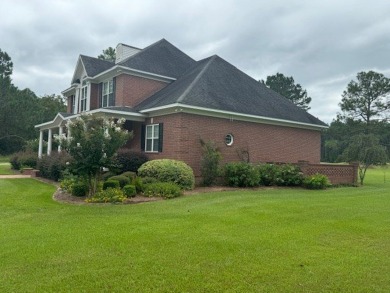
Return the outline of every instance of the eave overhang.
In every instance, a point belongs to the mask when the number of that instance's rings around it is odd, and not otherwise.
[[[237,120],[238,121],[242,121],[265,124],[289,127],[305,129],[315,130],[319,131],[328,128],[328,126],[315,124],[306,123],[288,120],[246,114],[207,108],[177,103],[164,106],[141,110],[139,112],[144,114],[148,114],[148,116],[159,116],[181,112],[186,113],[205,116],[227,119],[231,121]]]

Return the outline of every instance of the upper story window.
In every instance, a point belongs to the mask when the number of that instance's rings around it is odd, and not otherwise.
[[[83,86],[81,89],[80,102],[80,112],[86,111],[87,99],[87,85]]]
[[[114,106],[114,84],[112,79],[104,82],[103,81],[102,88],[102,107]]]

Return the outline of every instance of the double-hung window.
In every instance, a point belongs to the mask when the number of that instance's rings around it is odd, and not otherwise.
[[[87,97],[87,85],[86,85],[82,87],[81,90],[80,109],[80,112],[86,111]]]
[[[145,151],[148,152],[158,152],[160,148],[160,136],[159,138],[160,130],[160,125],[158,124],[154,124],[150,125],[146,125],[145,132]]]
[[[114,106],[114,93],[113,88],[114,88],[113,84],[113,80],[112,79],[104,82],[103,81],[102,88],[102,107]]]

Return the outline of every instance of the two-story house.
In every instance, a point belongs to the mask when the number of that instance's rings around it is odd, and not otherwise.
[[[78,59],[70,87],[61,93],[68,98],[68,113],[59,113],[52,121],[35,126],[40,129],[40,138],[39,157],[43,155],[43,139],[47,136],[48,145],[47,154],[52,153],[52,137],[54,133],[66,133],[65,126],[68,119],[73,119],[83,113],[126,118],[125,128],[134,132],[134,138],[127,143],[126,147],[135,151],[145,152],[150,159],[170,158],[184,161],[192,167],[196,175],[200,176],[201,140],[212,141],[220,148],[224,162],[246,159],[252,162],[289,162],[296,163],[299,159],[314,163],[320,163],[321,130],[327,127],[325,123],[295,105],[290,101],[244,73],[223,59],[215,55],[198,61],[193,59],[164,39],[142,49],[122,44],[116,47],[117,59],[112,62],[82,55]]]

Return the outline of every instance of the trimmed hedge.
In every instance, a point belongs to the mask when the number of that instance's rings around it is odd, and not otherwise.
[[[257,167],[249,163],[243,162],[234,162],[232,163],[227,163],[224,168],[224,172],[225,180],[228,186],[239,187],[253,187],[259,185],[259,173]]]
[[[103,184],[103,190],[110,188],[120,188],[120,184],[118,180],[110,179],[106,181]]]
[[[142,165],[138,170],[138,175],[141,177],[151,177],[155,178],[159,181],[164,182],[170,182],[178,184],[182,189],[188,190],[193,189],[195,184],[195,180],[193,171],[190,166],[181,161],[166,159],[155,160],[149,161]]]
[[[156,182],[158,183],[153,183],[145,185],[144,188],[144,196],[152,197],[154,196],[166,198],[174,198],[182,195],[181,187],[174,183],[170,182]]]
[[[133,185],[125,185],[122,190],[125,196],[128,197],[133,197],[137,194],[136,189],[137,188]]]
[[[75,196],[79,197],[83,197],[87,195],[89,191],[89,188],[87,184],[83,183],[77,183],[72,186],[72,195]]]
[[[16,170],[20,170],[24,167],[36,168],[37,166],[38,157],[37,153],[30,151],[21,151],[23,152],[18,152],[12,155],[10,159],[10,161],[12,169]]]
[[[131,182],[130,178],[127,177],[122,175],[115,175],[117,176],[113,176],[108,179],[109,180],[115,180],[119,182],[120,188],[122,188],[126,185],[130,184]]]
[[[86,202],[93,203],[105,203],[112,202],[110,203],[122,202],[126,200],[126,196],[123,194],[122,190],[114,188],[108,188],[108,189],[101,191],[97,192],[94,196],[91,197],[86,199]]]
[[[60,153],[54,152],[49,156],[45,156],[38,160],[37,167],[38,168],[40,172],[40,176],[44,177],[45,178],[57,181],[61,178],[62,174],[68,167],[69,162],[71,161],[71,157],[64,151]]]
[[[330,182],[327,176],[322,174],[317,174],[319,173],[310,176],[307,176],[303,181],[303,186],[309,189],[326,189],[326,188],[331,186]]]
[[[119,173],[122,173],[128,171],[137,172],[137,171],[141,165],[142,166],[145,162],[149,161],[148,160],[147,156],[143,153],[136,152],[126,149],[119,149],[117,153],[116,159],[119,165]]]

